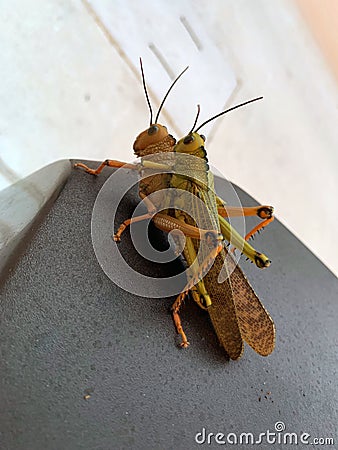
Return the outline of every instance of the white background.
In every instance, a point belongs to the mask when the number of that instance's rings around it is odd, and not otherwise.
[[[189,69],[172,92],[160,121],[177,137],[191,129],[198,102],[202,108],[201,121],[224,108],[260,95],[264,95],[264,100],[231,113],[206,130],[208,158],[226,177],[240,186],[262,203],[275,205],[276,216],[334,271],[338,273],[336,236],[338,187],[337,182],[338,137],[337,86],[328,66],[294,3],[287,0],[230,0],[168,1],[96,0],[13,0],[9,2],[1,1],[0,122],[0,189],[54,160],[64,158],[133,160],[132,144],[137,134],[148,126],[149,116],[140,79],[138,57],[143,56],[147,81],[155,111],[171,79],[162,61],[176,74],[189,64]],[[194,44],[187,30],[187,25],[196,34],[198,45]]]

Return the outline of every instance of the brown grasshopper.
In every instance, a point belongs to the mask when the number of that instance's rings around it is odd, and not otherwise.
[[[253,249],[246,241],[257,231],[273,219],[271,207],[265,206],[244,209],[225,207],[225,203],[214,194],[212,174],[208,169],[203,135],[199,135],[197,131],[208,122],[231,110],[257,99],[249,101],[214,116],[182,139],[175,146],[175,140],[167,131],[166,127],[157,123],[160,112],[171,89],[187,68],[172,83],[161,104],[153,124],[152,111],[146,88],[143,70],[141,61],[142,80],[150,112],[150,127],[137,136],[133,147],[136,155],[141,157],[141,164],[128,164],[113,160],[105,160],[95,171],[83,164],[74,165],[83,168],[89,173],[97,175],[107,166],[118,168],[123,167],[139,171],[147,175],[139,185],[139,195],[144,200],[148,210],[146,214],[124,221],[113,238],[118,242],[126,227],[132,223],[151,218],[156,226],[166,232],[179,230],[185,235],[186,239],[183,255],[188,265],[192,267],[187,285],[176,300],[172,308],[174,321],[178,332],[182,338],[181,347],[187,347],[189,344],[182,328],[178,312],[186,294],[190,291],[195,301],[204,309],[208,310],[219,340],[231,358],[236,359],[242,355],[244,338],[260,355],[267,355],[273,350],[275,333],[273,322],[232,257],[228,254],[223,245],[223,236],[236,247],[240,248],[260,268],[268,266],[270,262],[266,257]],[[195,221],[178,207],[174,209],[166,209],[165,195],[155,204],[147,198],[149,194],[170,188],[189,192],[201,199],[207,208],[209,217],[205,224],[205,228],[197,227]],[[247,235],[245,241],[223,218],[240,214],[255,215],[265,220]],[[176,174],[179,164],[175,156],[180,154],[195,155],[199,160],[199,177],[193,172]],[[226,260],[228,276],[221,285],[216,281]],[[196,265],[196,257],[199,244],[205,241],[205,249]],[[152,169],[162,170],[166,173],[152,175]],[[150,161],[145,158],[149,155],[156,155]],[[179,205],[179,196],[173,200]],[[209,270],[214,261],[213,268]]]
[[[161,103],[153,124],[153,113],[146,87],[144,74],[141,57],[140,62],[144,91],[150,111],[150,126],[136,137],[133,147],[135,155],[141,158],[141,164],[131,164],[115,160],[108,159],[102,162],[97,169],[91,169],[87,165],[80,163],[76,163],[74,167],[82,168],[88,173],[94,175],[99,175],[106,166],[116,168],[122,168],[136,170],[142,175],[142,180],[139,184],[139,196],[144,201],[148,211],[146,214],[126,220],[121,224],[114,236],[114,240],[118,242],[124,230],[130,225],[137,222],[151,218],[156,226],[163,231],[169,232],[178,230],[191,237],[207,240],[214,240],[220,238],[215,236],[214,230],[202,230],[183,223],[168,215],[166,211],[161,207],[161,201],[157,206],[147,198],[151,194],[170,187],[170,174],[165,173],[153,174],[153,170],[160,171],[165,171],[173,166],[173,150],[176,140],[167,130],[165,126],[158,123],[159,116],[165,102],[170,92],[176,83],[189,67],[186,67],[177,77],[170,86]],[[160,209],[162,213],[153,214]]]

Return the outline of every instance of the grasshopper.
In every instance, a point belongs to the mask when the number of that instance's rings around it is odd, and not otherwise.
[[[146,87],[142,61],[140,57],[141,74],[144,90],[150,112],[150,123],[149,127],[138,135],[135,140],[133,146],[134,152],[136,156],[141,158],[141,163],[137,164],[131,164],[115,160],[108,159],[102,162],[96,169],[92,169],[86,165],[81,163],[76,163],[74,167],[82,168],[88,173],[94,175],[99,175],[105,167],[122,168],[134,170],[138,171],[142,176],[142,180],[139,184],[139,196],[144,201],[148,211],[146,214],[126,220],[121,224],[114,236],[114,240],[120,242],[121,235],[126,228],[133,223],[151,218],[156,226],[163,231],[169,232],[178,230],[193,238],[200,238],[204,240],[214,240],[220,237],[215,235],[215,230],[201,230],[179,221],[172,217],[168,216],[166,211],[161,208],[161,201],[156,205],[148,199],[149,195],[167,188],[170,186],[170,174],[163,173],[154,175],[153,170],[157,171],[161,170],[165,171],[173,166],[173,150],[176,140],[167,130],[165,126],[158,123],[159,116],[165,102],[169,94],[176,83],[189,67],[187,67],[178,75],[169,88],[160,105],[154,121],[152,109]],[[154,215],[160,209],[164,212]]]
[[[176,328],[182,339],[181,347],[187,347],[189,343],[182,327],[179,315],[179,310],[186,295],[190,291],[193,298],[200,307],[207,310],[219,340],[231,359],[237,359],[242,355],[244,348],[243,341],[247,342],[259,355],[266,356],[273,351],[275,342],[275,329],[273,321],[255,293],[242,271],[224,247],[218,252],[211,270],[204,274],[199,266],[200,262],[197,253],[199,242],[195,239],[187,236],[183,254],[184,258],[192,269],[192,276],[183,292],[178,296],[172,308]],[[179,204],[180,191],[188,191],[194,194],[192,198],[201,199],[206,205],[210,216],[201,218],[201,225],[209,226],[221,233],[226,240],[241,248],[244,254],[260,268],[268,267],[270,262],[266,256],[258,252],[249,245],[247,241],[255,233],[273,220],[272,207],[264,206],[243,208],[242,213],[246,215],[257,215],[264,220],[243,238],[236,232],[224,218],[239,214],[239,208],[225,207],[225,203],[215,195],[213,176],[208,169],[205,147],[205,137],[196,132],[206,124],[229,111],[261,98],[258,98],[234,107],[219,114],[206,121],[193,131],[197,121],[199,110],[192,130],[175,145],[174,153],[193,155],[201,161],[198,169],[194,166],[193,170],[185,170],[184,175],[181,168],[175,167],[174,174],[171,179],[171,187],[175,188],[172,195],[176,196],[175,203]],[[176,208],[174,212],[176,218],[195,227],[195,221],[186,213]],[[221,284],[217,281],[223,267],[227,270],[227,277]],[[198,216],[197,207],[194,203],[189,207]],[[200,259],[205,260],[206,256],[203,252]]]
[[[119,241],[124,230],[132,223],[151,218],[157,227],[166,232],[179,230],[186,238],[183,253],[184,258],[191,269],[187,284],[174,303],[172,309],[175,326],[182,339],[181,347],[187,347],[189,343],[183,330],[178,312],[186,295],[191,292],[193,298],[201,308],[207,309],[218,337],[231,359],[238,359],[243,353],[243,339],[258,353],[265,356],[271,353],[274,347],[275,331],[273,322],[240,269],[222,244],[224,238],[238,248],[260,268],[267,267],[270,262],[266,256],[253,249],[247,242],[253,234],[273,219],[271,206],[263,206],[245,209],[225,207],[225,202],[215,195],[213,177],[208,167],[203,135],[196,133],[202,126],[229,111],[256,100],[251,100],[214,116],[193,131],[197,122],[198,113],[192,130],[177,143],[164,126],[157,123],[160,112],[171,89],[187,68],[172,83],[159,108],[154,123],[152,121],[152,111],[146,87],[142,64],[140,60],[143,84],[150,112],[150,127],[137,136],[133,147],[136,155],[141,157],[141,164],[128,164],[113,160],[106,160],[95,170],[81,163],[74,166],[84,168],[86,172],[97,175],[107,166],[118,168],[121,167],[136,170],[148,176],[139,183],[139,194],[146,204],[148,212],[142,216],[134,217],[123,222],[114,236],[115,241]],[[181,191],[189,192],[202,201],[208,210],[208,220],[201,221],[205,228],[197,227],[193,218],[179,208]],[[239,215],[256,215],[264,220],[243,239],[224,218]],[[171,187],[175,209],[166,209],[165,195],[155,204],[146,197],[151,194]],[[194,167],[193,172],[186,168],[180,168],[180,162],[176,155],[195,155],[198,161],[198,167]],[[228,275],[223,283],[218,283],[217,279],[224,265]],[[204,249],[197,258],[198,247],[204,240]],[[152,169],[161,170],[167,173],[152,175]],[[158,159],[146,160],[147,155],[159,155]],[[191,207],[199,215],[193,201]]]

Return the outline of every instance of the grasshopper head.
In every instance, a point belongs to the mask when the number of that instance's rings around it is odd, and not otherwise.
[[[148,94],[143,69],[142,60],[140,57],[140,63],[144,90],[150,112],[150,124],[149,128],[138,135],[134,143],[133,148],[136,155],[140,157],[161,152],[172,152],[176,141],[168,132],[166,127],[157,123],[160,113],[169,94],[175,84],[188,68],[187,66],[176,78],[172,83],[164,97],[160,105],[154,121],[156,122],[153,124],[153,112]]]
[[[191,154],[202,158],[206,158],[206,153],[204,148],[205,138],[204,136],[199,134],[195,132],[191,132],[183,138],[179,140],[175,147],[175,152],[182,153]]]
[[[147,154],[157,153],[163,151],[170,151],[172,147],[175,143],[175,139],[169,134],[166,127],[157,123],[155,124],[151,124],[149,128],[140,133],[135,140],[133,147],[134,151],[137,156],[143,156]]]
[[[196,152],[199,148],[204,147],[205,139],[205,137],[195,132],[191,132],[183,138],[179,140],[176,146],[175,147],[175,151],[181,153],[196,153]]]

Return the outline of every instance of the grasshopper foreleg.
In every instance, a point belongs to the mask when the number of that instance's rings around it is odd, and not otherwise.
[[[113,237],[114,241],[118,242],[121,240],[121,236],[124,231],[130,224],[134,223],[151,218],[153,217],[157,210],[155,206],[152,202],[143,192],[139,192],[140,197],[142,198],[147,208],[148,212],[146,214],[128,219],[123,222],[119,227],[117,231]]]
[[[114,235],[113,238],[115,242],[119,242],[121,239],[121,235],[127,227],[133,223],[139,222],[147,219],[152,218],[153,214],[152,212],[149,212],[145,214],[140,216],[133,217],[130,219],[125,220],[119,227],[117,231]]]
[[[139,169],[138,165],[134,164],[125,163],[120,161],[107,159],[101,163],[97,169],[92,169],[90,168],[86,165],[82,163],[78,163],[74,164],[75,169],[76,167],[82,168],[88,173],[93,175],[97,175],[101,173],[104,168],[104,167],[108,166],[109,167],[119,168],[123,167],[123,168],[135,170],[139,170]]]

